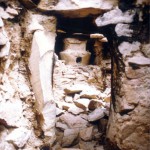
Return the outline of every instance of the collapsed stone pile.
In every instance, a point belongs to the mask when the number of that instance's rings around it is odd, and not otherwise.
[[[57,106],[57,119],[56,126],[57,146],[64,147],[72,147],[89,150],[96,149],[102,149],[99,143],[105,130],[109,113],[110,97],[110,87],[106,87],[104,90],[104,84],[101,68],[95,65],[86,65],[88,66],[80,65],[65,65],[65,62],[62,60],[57,60],[55,63],[53,78],[53,86],[54,96]]]

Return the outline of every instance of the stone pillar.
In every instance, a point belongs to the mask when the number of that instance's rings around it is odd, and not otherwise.
[[[94,49],[95,57],[94,64],[97,65],[101,65],[102,61],[102,42],[101,42],[97,39],[95,40]]]
[[[31,50],[31,55],[29,61],[29,65],[31,73],[31,77],[30,78],[34,93],[36,98],[36,109],[40,117],[40,125],[44,133],[44,136],[48,138],[48,143],[52,144],[54,142],[55,138],[55,124],[56,112],[56,108],[53,95],[52,86],[52,77],[53,63],[54,57],[53,59],[54,53],[55,39],[56,35],[54,32],[46,30],[45,31],[45,27],[43,31],[41,28],[41,30],[37,30],[34,32]]]
[[[91,54],[90,52],[86,51],[86,45],[87,41],[86,40],[82,41],[79,40],[74,38],[67,38],[65,39],[64,40],[64,51],[62,52],[60,52],[60,56],[62,60],[65,60],[65,63],[69,65],[74,65],[79,64],[84,65],[88,65],[89,63],[90,58]]]

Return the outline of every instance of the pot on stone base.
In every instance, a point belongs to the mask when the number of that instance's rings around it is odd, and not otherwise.
[[[64,51],[60,52],[60,56],[61,60],[65,60],[65,63],[68,65],[78,65],[76,64],[84,65],[88,65],[90,60],[91,53],[87,51],[86,50],[86,45],[87,41],[86,40],[82,41],[78,40],[80,39],[71,38],[68,38],[64,39]]]

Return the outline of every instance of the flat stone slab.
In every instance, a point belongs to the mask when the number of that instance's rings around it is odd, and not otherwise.
[[[135,56],[133,57],[128,59],[128,63],[131,64],[140,65],[141,66],[150,65],[150,58],[147,58],[143,56]]]

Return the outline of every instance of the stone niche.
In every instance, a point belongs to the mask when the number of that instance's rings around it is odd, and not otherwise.
[[[87,51],[86,50],[86,46],[87,40],[80,40],[76,38],[65,38],[64,41],[64,49],[61,53],[60,51],[60,56],[61,60],[65,60],[65,64],[70,65],[77,65],[75,64],[87,65],[89,64],[91,53]]]

